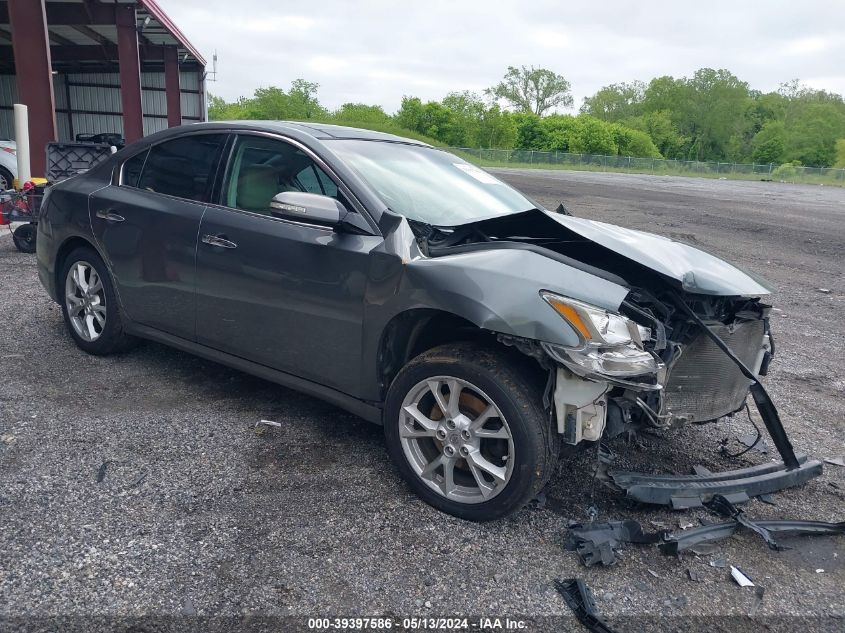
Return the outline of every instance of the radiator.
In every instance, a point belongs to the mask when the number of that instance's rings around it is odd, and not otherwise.
[[[691,422],[706,422],[734,412],[743,406],[751,383],[721,349],[702,332],[685,347],[679,359],[671,366],[664,390],[663,412]],[[730,326],[722,325],[710,326],[710,330],[723,340],[739,359],[753,371],[764,337],[764,325],[762,320],[738,322]]]

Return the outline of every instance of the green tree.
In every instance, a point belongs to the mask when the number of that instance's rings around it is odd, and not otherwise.
[[[752,159],[755,163],[768,164],[782,164],[785,160],[785,139],[786,135],[784,123],[781,121],[775,121],[771,120],[766,122],[760,130],[754,137],[752,141],[753,150]]]
[[[845,138],[841,139],[838,139],[835,144],[835,154],[836,158],[835,162],[834,167],[839,168],[845,168]]]
[[[648,134],[658,151],[663,157],[675,159],[684,157],[687,140],[681,136],[668,111],[660,110],[646,113],[638,117],[624,120],[623,124],[631,128]]]
[[[485,91],[489,96],[507,101],[509,105],[519,112],[532,113],[541,116],[550,110],[560,106],[571,107],[573,103],[570,82],[560,75],[546,69],[522,66],[518,68],[509,66],[502,81]]]
[[[646,84],[640,81],[634,81],[629,83],[612,84],[602,88],[593,96],[585,98],[580,110],[581,112],[606,121],[617,121],[641,115],[642,109],[642,104],[645,94]]]
[[[344,125],[360,126],[366,124],[376,126],[388,126],[392,121],[391,117],[385,113],[381,106],[369,105],[358,103],[345,103],[333,114],[332,119],[336,123]]]
[[[321,106],[317,97],[317,92],[319,88],[319,84],[314,82],[310,82],[303,79],[297,79],[292,82],[288,95],[291,118],[300,119],[308,119],[325,118],[327,111]]]
[[[545,128],[540,117],[531,113],[514,113],[513,118],[517,129],[515,145],[516,149],[540,149],[549,145],[548,133],[546,127]],[[553,149],[560,149],[564,152],[569,150],[557,147]]]
[[[617,147],[617,153],[622,156],[629,156],[655,158],[660,158],[661,154],[655,144],[647,133],[624,126],[620,124],[609,124],[612,137],[614,142]]]

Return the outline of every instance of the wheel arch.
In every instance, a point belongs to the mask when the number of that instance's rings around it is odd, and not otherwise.
[[[398,373],[411,359],[431,349],[444,344],[462,341],[474,342],[502,350],[506,354],[518,357],[539,369],[537,361],[499,342],[494,331],[483,328],[464,317],[449,311],[431,308],[412,308],[396,314],[387,324],[383,330],[379,343],[377,361],[377,378],[382,402],[386,397],[387,391]]]
[[[65,239],[58,248],[56,252],[53,275],[56,291],[55,301],[61,301],[61,289],[65,281],[60,278],[66,259],[71,252],[78,248],[91,248],[104,262],[106,261],[102,254],[92,240],[86,238],[78,235],[73,235]]]

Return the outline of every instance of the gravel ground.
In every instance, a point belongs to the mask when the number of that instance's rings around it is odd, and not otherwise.
[[[19,254],[7,234],[0,238],[0,365],[4,386],[0,393],[0,630],[49,628],[47,618],[101,616],[104,629],[134,621],[135,630],[188,629],[198,615],[206,628],[262,623],[277,630],[306,630],[306,616],[506,616],[527,618],[526,631],[578,628],[552,584],[554,578],[582,577],[594,592],[598,609],[618,630],[842,630],[845,613],[845,537],[792,539],[793,550],[773,552],[755,535],[743,533],[721,543],[717,554],[673,559],[648,546],[627,546],[615,567],[586,569],[562,547],[568,520],[584,521],[593,502],[601,520],[635,518],[648,530],[697,522],[707,511],[674,512],[634,506],[592,482],[593,455],[583,453],[565,460],[543,497],[512,518],[480,526],[442,515],[415,498],[387,462],[381,430],[323,403],[244,374],[150,343],[124,356],[96,359],[77,350],[63,327],[59,308],[51,303],[37,281],[34,256]],[[778,184],[570,172],[496,170],[498,174],[548,206],[562,200],[575,214],[667,235],[691,243],[765,275],[776,284],[774,327],[779,352],[767,381],[796,449],[824,459],[845,453],[845,382],[842,377],[845,217],[845,189]],[[641,445],[614,444],[620,465],[687,473],[697,463],[719,471],[772,459],[755,451],[735,460],[719,456],[721,439],[737,450],[736,436],[752,429],[740,418],[641,438]],[[745,507],[751,517],[844,520],[845,468],[827,464],[824,475],[802,487],[774,495],[776,506],[754,501]],[[755,589],[738,587],[712,559],[742,568],[765,592],[753,618]],[[258,436],[253,427],[262,418],[282,425]],[[76,619],[79,629],[94,630],[93,620]]]

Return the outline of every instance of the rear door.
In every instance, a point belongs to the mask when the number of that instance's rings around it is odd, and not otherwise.
[[[301,147],[276,138],[240,134],[235,141],[222,184],[221,205],[209,205],[201,223],[197,257],[197,342],[354,395],[359,390],[364,302],[370,251],[383,240],[380,236],[355,234],[273,216],[270,200],[280,191],[305,191],[338,198],[349,210],[354,210],[339,184]]]
[[[98,191],[91,197],[90,210],[93,229],[113,274],[122,306],[131,320],[191,340],[195,337],[195,264],[197,235],[212,183],[227,135],[202,133],[182,136],[153,146],[127,160],[122,167],[120,183]]]

